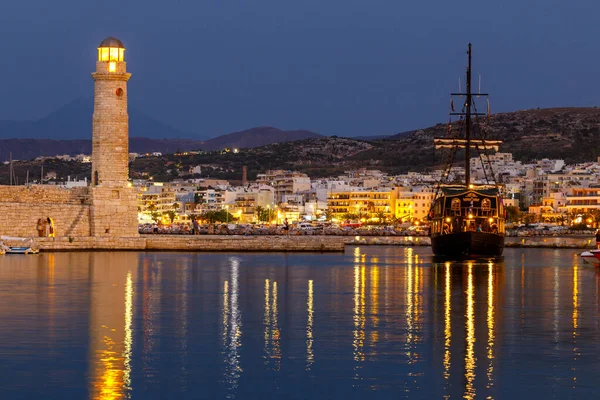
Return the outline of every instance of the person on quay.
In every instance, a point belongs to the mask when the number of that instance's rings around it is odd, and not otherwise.
[[[596,245],[597,249],[600,249],[600,229],[597,229],[596,233],[595,234]]]
[[[49,216],[46,221],[46,236],[49,237],[55,237],[55,231],[54,222]]]
[[[42,218],[39,218],[37,222],[36,228],[39,237],[43,237],[45,234],[45,230],[44,223]]]
[[[285,235],[289,235],[289,222],[287,218],[285,218],[283,226]]]

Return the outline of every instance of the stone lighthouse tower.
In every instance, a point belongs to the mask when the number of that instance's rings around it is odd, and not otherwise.
[[[132,74],[126,72],[126,63],[124,59],[125,49],[121,41],[110,36],[99,44],[96,70],[92,75],[95,82],[92,145],[92,176],[90,221],[92,236],[120,236],[129,237],[138,235],[137,218],[137,206],[135,193],[128,181],[129,171],[127,92],[127,82]]]

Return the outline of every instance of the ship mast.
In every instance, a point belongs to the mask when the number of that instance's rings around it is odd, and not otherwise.
[[[474,95],[471,90],[471,43],[469,43],[467,52],[468,56],[468,65],[466,73],[466,93],[450,93],[451,97],[457,96],[461,98],[466,98],[463,109],[458,112],[454,112],[453,102],[451,102],[452,111],[449,116],[465,116],[465,139],[439,138],[434,138],[434,144],[436,149],[447,149],[465,148],[465,185],[468,190],[470,183],[470,167],[471,147],[480,151],[491,150],[498,151],[499,147],[502,142],[501,140],[475,139],[471,139],[472,122],[471,118],[474,116],[483,116],[487,114],[478,112],[472,112],[473,102],[473,96],[477,98],[487,96],[487,93],[478,92]]]
[[[471,123],[471,43],[469,43],[467,52],[468,56],[468,65],[466,73],[466,104],[465,121],[466,125],[465,130],[465,138],[466,142],[465,151],[465,184],[466,188],[469,188],[470,182],[470,145]]]

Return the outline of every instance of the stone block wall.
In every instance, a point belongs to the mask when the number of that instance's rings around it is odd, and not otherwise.
[[[54,221],[56,237],[79,236],[90,236],[90,207],[88,191],[88,187],[68,189],[48,186],[0,186],[0,213],[1,217],[0,228],[0,235],[26,237],[34,237],[38,235],[36,227],[38,219],[51,217]]]
[[[133,188],[125,187],[106,187],[98,186],[90,188],[90,200],[92,205],[90,209],[91,227],[91,236],[98,236],[127,237],[136,237],[140,234],[138,232],[137,209],[137,201],[136,194]]]
[[[126,62],[116,62],[116,72],[107,71],[108,62],[98,62],[96,72],[92,74],[95,83],[94,98],[94,111],[92,119],[92,179],[93,185],[113,186],[125,186],[128,179],[128,122],[127,99],[127,82],[131,75],[125,71]]]

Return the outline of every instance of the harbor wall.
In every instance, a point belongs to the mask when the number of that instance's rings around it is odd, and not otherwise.
[[[34,185],[29,187],[25,186],[0,186],[0,214],[2,218],[0,225],[0,235],[27,237],[38,237],[37,224],[39,219],[53,218],[56,237],[81,236],[90,236],[90,215],[89,192],[88,187],[82,187],[67,189],[58,187]]]
[[[42,251],[74,251],[107,250],[175,251],[193,251],[216,252],[220,251],[269,252],[342,252],[346,243],[353,239],[346,237],[320,236],[256,236],[210,235],[195,236],[189,235],[142,235],[137,237],[78,237],[34,238],[35,244]]]

